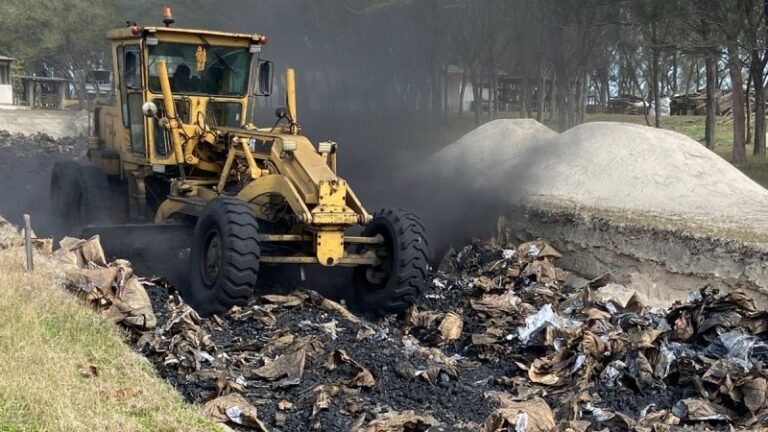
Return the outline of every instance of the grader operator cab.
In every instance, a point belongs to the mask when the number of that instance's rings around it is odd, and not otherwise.
[[[220,314],[234,305],[244,305],[258,288],[259,266],[306,265],[354,267],[352,277],[357,299],[363,307],[380,312],[398,312],[408,307],[426,283],[430,253],[424,227],[417,216],[395,208],[370,215],[336,170],[337,144],[328,140],[315,146],[302,134],[297,115],[294,71],[288,68],[285,78],[286,108],[277,109],[277,123],[262,128],[250,123],[255,98],[272,94],[272,63],[260,57],[267,40],[266,36],[173,28],[170,11],[166,10],[165,27],[141,27],[136,24],[109,32],[116,88],[114,101],[95,107],[93,132],[89,139],[89,165],[57,163],[51,177],[51,198],[68,233],[97,232],[101,229],[192,226],[189,283],[181,289],[184,297],[202,315]],[[360,235],[347,235],[356,224],[364,226]],[[125,208],[117,214],[109,208]]]

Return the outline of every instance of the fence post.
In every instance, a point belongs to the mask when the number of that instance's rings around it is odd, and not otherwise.
[[[24,243],[26,254],[26,263],[28,272],[32,272],[34,268],[33,263],[33,250],[31,236],[31,220],[29,214],[24,214],[24,222],[25,230]]]

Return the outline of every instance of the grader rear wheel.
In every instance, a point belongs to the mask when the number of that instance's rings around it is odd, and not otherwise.
[[[56,162],[53,168],[50,181],[50,201],[51,213],[55,216],[56,228],[63,233],[70,234],[71,230],[79,221],[79,203],[80,191],[77,176],[77,171],[81,166],[75,162]]]
[[[363,231],[362,236],[372,236],[381,235],[385,241],[385,247],[377,252],[382,263],[377,266],[361,266],[354,269],[355,288],[358,302],[367,310],[379,313],[398,313],[408,308],[425,288],[429,271],[430,252],[424,226],[416,215],[400,209],[388,209],[376,213],[373,220]]]
[[[259,270],[261,251],[258,236],[258,226],[256,218],[248,204],[235,198],[220,197],[208,202],[197,222],[194,233],[190,261],[190,282],[187,289],[183,291],[184,298],[200,315],[205,316],[222,313],[236,305],[246,305],[253,293]]]

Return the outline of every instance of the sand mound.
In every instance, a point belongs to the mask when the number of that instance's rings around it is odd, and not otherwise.
[[[690,138],[674,132],[621,123],[588,123],[572,129],[554,138],[540,148],[532,164],[526,167],[528,181],[520,185],[524,193],[547,195],[565,199],[586,206],[677,214],[724,216],[736,215],[748,208],[753,210],[759,202],[768,213],[768,191],[750,179],[729,163]],[[504,184],[504,176],[494,178],[497,185]]]
[[[508,119],[489,122],[472,131],[434,155],[419,168],[421,173],[444,181],[451,177],[459,188],[479,188],[487,186],[495,186],[507,181],[512,168],[518,164],[520,156],[541,146],[549,140],[557,136],[552,130],[532,119]]]
[[[737,225],[768,232],[768,191],[750,179],[729,163],[690,138],[674,132],[625,123],[590,123],[579,126],[559,135],[533,120],[498,120],[481,126],[434,155],[419,167],[409,190],[415,208],[432,219],[438,219],[443,223],[438,227],[465,225],[472,215],[489,214],[503,206],[526,201],[533,197],[562,204],[602,209],[681,216],[699,221],[732,222]]]
[[[392,205],[405,206],[419,214],[426,223],[436,250],[455,240],[479,235],[495,224],[496,216],[508,201],[508,196],[513,190],[510,184],[519,184],[521,179],[513,178],[515,173],[525,174],[513,168],[519,161],[519,156],[540,147],[558,135],[533,119],[495,120],[474,130],[404,174],[398,175],[390,190],[389,195],[393,197]]]

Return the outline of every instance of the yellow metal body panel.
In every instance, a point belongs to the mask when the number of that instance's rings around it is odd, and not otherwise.
[[[121,173],[119,154],[113,151],[106,151],[99,149],[90,149],[90,157],[93,164],[103,170],[106,175],[118,177]]]
[[[347,191],[346,182],[341,180],[337,181],[321,181],[319,189],[319,204],[312,209],[312,222],[316,225],[352,225],[360,222],[358,214],[351,209],[346,205]]]
[[[316,235],[316,256],[320,264],[327,266],[333,266],[340,262],[344,254],[344,232],[336,230],[334,231],[319,231]]]
[[[174,214],[195,214],[196,211],[190,204],[178,201],[166,199],[159,207],[155,214],[154,223],[161,224],[169,220]]]
[[[141,39],[144,33],[167,40],[185,42],[199,42],[201,35],[213,45],[222,46],[246,46],[250,44],[259,42],[263,35],[257,34],[234,33],[197,29],[188,29],[172,27],[149,27],[141,28],[142,32],[138,34],[134,33],[131,28],[123,28],[111,30],[107,33],[107,39],[114,40],[122,40]]]

